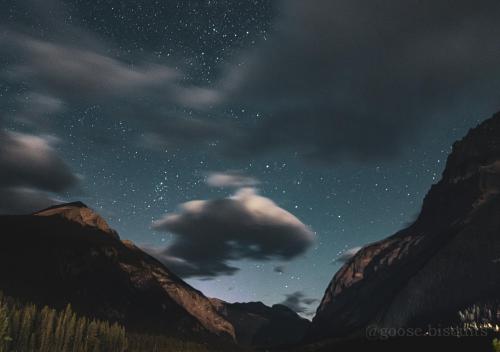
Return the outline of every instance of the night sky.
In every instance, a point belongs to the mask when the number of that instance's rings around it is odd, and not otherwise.
[[[123,238],[133,240],[207,295],[233,301],[262,301],[268,305],[285,301],[300,313],[310,317],[342,260],[344,252],[389,236],[415,219],[428,188],[439,179],[452,143],[481,121],[500,109],[500,3],[496,1],[407,0],[372,2],[353,0],[304,0],[104,1],[6,0],[0,6],[0,210],[4,213],[28,212],[58,201],[81,200],[98,211]]]

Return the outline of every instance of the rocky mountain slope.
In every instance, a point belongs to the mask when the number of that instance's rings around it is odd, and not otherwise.
[[[287,345],[292,345],[301,341],[310,325],[310,321],[301,317],[296,313],[284,305],[277,304],[270,307],[265,305],[261,302],[237,303],[230,303],[217,299],[210,299],[220,314],[224,316],[234,326],[237,342],[243,345],[254,347],[263,347]]]
[[[429,324],[455,324],[458,318],[458,311],[474,304],[480,304],[497,300],[500,295],[500,112],[470,131],[465,138],[454,144],[441,180],[433,186],[425,198],[420,215],[412,225],[381,241],[365,246],[337,272],[327,289],[312,324],[307,339],[313,341],[329,338],[364,335],[365,327],[373,324],[383,327],[425,327]]]
[[[64,307],[69,301],[77,312],[102,319],[117,321],[134,331],[192,337],[208,340],[234,340],[234,327],[218,313],[207,297],[184,282],[156,260],[128,241],[121,241],[118,236],[99,215],[82,203],[78,202],[55,206],[31,215],[0,216],[0,290],[10,296],[56,307]]]
[[[89,208],[82,202],[74,202],[65,204],[57,205],[35,212],[34,215],[41,216],[55,216],[60,217],[87,227],[93,227],[118,239],[119,237],[116,231],[112,229],[102,217]]]

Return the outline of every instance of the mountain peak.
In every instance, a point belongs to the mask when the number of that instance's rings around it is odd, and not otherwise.
[[[43,212],[56,209],[73,207],[76,208],[88,208],[90,209],[86,204],[80,201],[73,201],[75,202],[62,203],[54,205],[44,209],[38,211],[33,214],[36,214],[43,213]]]
[[[109,226],[107,222],[96,212],[81,201],[59,204],[36,212],[32,215],[39,216],[58,216],[70,221],[75,222],[83,226],[93,227],[114,237],[118,238],[117,232]]]

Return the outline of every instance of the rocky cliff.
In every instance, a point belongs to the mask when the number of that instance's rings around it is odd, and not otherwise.
[[[121,241],[117,233],[96,213],[82,203],[76,202],[48,208],[32,215],[0,216],[0,290],[9,295],[41,304],[62,307],[70,302],[76,311],[89,316],[119,322],[131,330],[199,338],[205,340],[233,340],[235,335],[232,325],[216,311],[209,299],[176,276],[156,260],[128,241]]]
[[[336,273],[326,291],[308,334],[309,341],[338,337],[361,336],[367,326],[373,324],[384,327],[425,327],[429,324],[455,324],[458,318],[458,311],[474,304],[496,300],[500,295],[500,114],[497,114],[470,131],[465,138],[454,144],[441,180],[433,186],[425,198],[420,215],[412,225],[381,241],[365,246]]]

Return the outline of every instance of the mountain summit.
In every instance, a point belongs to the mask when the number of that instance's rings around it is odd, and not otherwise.
[[[425,198],[420,215],[412,225],[381,241],[365,246],[336,273],[326,291],[308,334],[308,341],[314,341],[329,338],[364,335],[366,327],[372,325],[383,327],[427,327],[429,323],[449,326],[459,322],[459,311],[474,305],[481,305],[496,301],[500,291],[500,112],[470,131],[465,138],[454,144],[441,180],[433,186]]]
[[[92,227],[118,238],[118,233],[110,227],[106,221],[98,214],[93,210],[88,207],[83,202],[77,201],[78,202],[66,203],[57,205],[35,212],[34,215],[39,216],[59,216],[70,221],[75,222],[83,226],[87,226]]]

